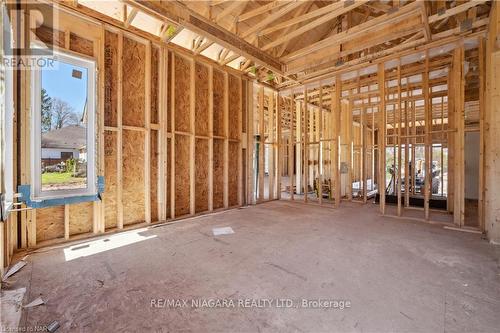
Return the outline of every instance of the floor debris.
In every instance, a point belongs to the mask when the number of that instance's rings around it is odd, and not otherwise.
[[[13,275],[21,269],[26,265],[26,261],[22,260],[18,262],[7,271],[4,276],[2,280],[3,281],[7,280],[9,277]]]
[[[214,228],[212,229],[214,237],[215,236],[223,235],[234,234],[234,232],[231,227],[222,227],[220,228]]]
[[[18,328],[21,316],[21,308],[22,300],[26,291],[26,287],[13,290],[0,290],[0,312],[1,310],[0,326],[2,331],[13,330]]]
[[[37,306],[44,304],[45,304],[44,300],[40,297],[37,298],[28,304],[24,305],[23,308],[29,308]]]

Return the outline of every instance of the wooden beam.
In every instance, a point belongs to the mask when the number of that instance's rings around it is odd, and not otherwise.
[[[428,18],[427,13],[426,1],[421,1],[422,20],[424,27],[424,35],[427,42],[431,41],[432,39],[432,35]]]
[[[429,24],[431,24],[444,19],[458,14],[466,11],[473,7],[481,5],[487,2],[487,0],[473,0],[449,9],[448,9],[443,13],[438,13],[431,16],[428,19]]]
[[[127,13],[126,20],[124,21],[124,25],[126,28],[130,26],[132,23],[134,19],[137,15],[139,11],[137,8],[132,8],[131,12],[129,13]]]
[[[204,18],[190,9],[185,4],[175,1],[169,1],[165,2],[142,0],[126,0],[127,3],[137,7],[148,13],[152,13],[156,16],[160,16],[161,18],[172,22],[177,25],[184,26],[194,32],[204,36],[230,50],[256,62],[282,75],[282,66],[281,62],[268,54],[239,37]]]
[[[250,10],[238,16],[238,22],[242,22],[262,14],[290,3],[293,0],[276,0],[252,10]]]
[[[264,35],[272,33],[280,30],[314,18],[322,15],[329,14],[333,11],[339,10],[345,6],[345,0],[341,0],[343,1],[336,2],[332,4],[321,7],[318,9],[308,12],[285,21],[276,24],[259,32],[258,35]]]
[[[283,16],[289,12],[302,5],[303,5],[303,1],[293,1],[277,11],[271,14],[266,16],[264,19],[253,25],[248,29],[241,34],[241,38],[246,38],[262,29],[277,19]]]
[[[341,32],[305,47],[283,57],[281,60],[288,61],[293,60],[308,54],[309,53],[320,50],[335,43],[341,43],[350,39],[352,39],[365,33],[368,31],[393,24],[409,17],[416,15],[415,12],[420,5],[417,1],[404,6],[396,12],[385,14],[349,29]]]
[[[340,7],[317,19],[307,24],[302,26],[296,30],[269,43],[265,45],[262,49],[265,51],[277,46],[285,42],[317,27],[320,25],[332,20],[339,16],[344,14],[351,10],[360,6],[369,1],[370,0],[359,0],[347,6]]]
[[[215,17],[214,21],[217,22],[224,18],[232,12],[236,10],[240,7],[248,5],[246,1],[234,1],[225,8]]]

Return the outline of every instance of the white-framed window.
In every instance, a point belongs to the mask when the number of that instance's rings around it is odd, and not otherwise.
[[[95,153],[96,134],[95,123],[96,83],[96,66],[94,60],[55,50],[53,55],[45,57],[49,61],[39,62],[48,65],[32,71],[32,124],[31,128],[32,138],[31,152],[32,156],[31,170],[32,174],[32,199],[46,199],[90,195],[96,194],[96,176]]]

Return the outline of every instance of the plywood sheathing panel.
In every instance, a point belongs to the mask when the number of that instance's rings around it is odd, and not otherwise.
[[[43,208],[36,210],[37,221],[36,230],[36,241],[38,242],[60,238],[64,238],[64,206],[57,206],[53,207]]]
[[[72,235],[87,233],[91,232],[93,227],[93,202],[84,202],[82,203],[69,205],[69,234]]]
[[[224,75],[221,71],[213,69],[213,135],[218,136],[225,136],[224,129]]]
[[[145,127],[145,45],[129,38],[123,37],[123,56],[122,65],[123,87],[123,110],[122,121],[123,125]]]
[[[92,41],[77,35],[73,33],[70,33],[70,50],[89,56],[93,56],[94,54],[94,46]]]
[[[220,139],[214,139],[213,142],[213,209],[222,208],[224,203],[223,200],[224,185],[223,184],[224,162],[224,140]]]
[[[150,137],[151,137],[150,150],[150,197],[151,217],[151,221],[155,222],[159,220],[158,211],[158,166],[159,156],[158,135],[158,131],[154,130],[151,130]]]
[[[117,226],[117,174],[117,133],[115,132],[106,131],[104,139],[105,148],[104,149],[105,156],[104,160],[105,178],[105,190],[102,196],[104,205],[105,219],[105,228],[112,228]]]
[[[105,126],[117,126],[117,99],[118,77],[118,38],[117,34],[105,30],[105,92],[104,115],[104,122]]]
[[[208,153],[209,143],[207,139],[196,139],[195,144],[195,206],[195,213],[202,212],[208,210]]]
[[[176,55],[175,58],[175,119],[175,131],[190,132],[190,119],[189,115],[190,109],[190,61],[180,56]]]
[[[228,117],[229,126],[228,130],[229,134],[229,139],[239,139],[240,135],[240,129],[238,125],[239,121],[239,115],[241,112],[241,103],[240,98],[241,84],[241,80],[237,77],[233,75],[228,75],[229,84],[228,85],[229,102]],[[236,174],[238,169],[237,168],[233,170]],[[237,155],[235,155],[228,155],[233,157]]]
[[[196,62],[195,69],[195,135],[207,136],[209,135],[208,130],[208,119],[209,97],[208,67],[200,64]]]
[[[152,47],[151,50],[151,100],[150,119],[151,123],[155,124],[159,123],[159,118],[158,111],[159,107],[158,103],[159,87],[159,49],[156,47]]]
[[[47,45],[54,45],[58,47],[63,48],[65,47],[65,32],[61,31],[43,25],[37,28],[35,33],[38,39],[43,42]]]
[[[175,138],[175,213],[176,217],[188,214],[190,213],[190,203],[189,199],[190,195],[189,163],[190,159],[190,138],[185,135],[176,135]]]
[[[123,130],[122,149],[122,170],[123,174],[122,189],[123,215],[123,224],[126,225],[145,221],[144,176],[144,152],[145,136],[143,132],[130,130]]]
[[[234,206],[238,205],[238,161],[239,147],[239,143],[235,142],[229,142],[229,149],[228,170],[229,170],[228,175],[228,200],[229,206]]]

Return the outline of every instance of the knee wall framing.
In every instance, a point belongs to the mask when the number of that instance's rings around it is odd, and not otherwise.
[[[131,33],[82,16],[61,10],[59,14],[58,48],[95,59],[98,70],[96,119],[97,123],[97,174],[105,177],[105,190],[102,201],[20,211],[20,248],[41,246],[53,243],[86,237],[99,233],[189,216],[242,205],[243,201],[242,168],[242,121],[247,107],[243,92],[249,86],[240,73],[172,46],[160,45]],[[30,75],[27,70],[17,75],[21,81],[20,104],[22,118],[18,153],[22,172],[18,178],[18,184],[30,184]],[[220,205],[214,205],[215,197],[220,192]],[[221,109],[214,110],[214,104]]]

